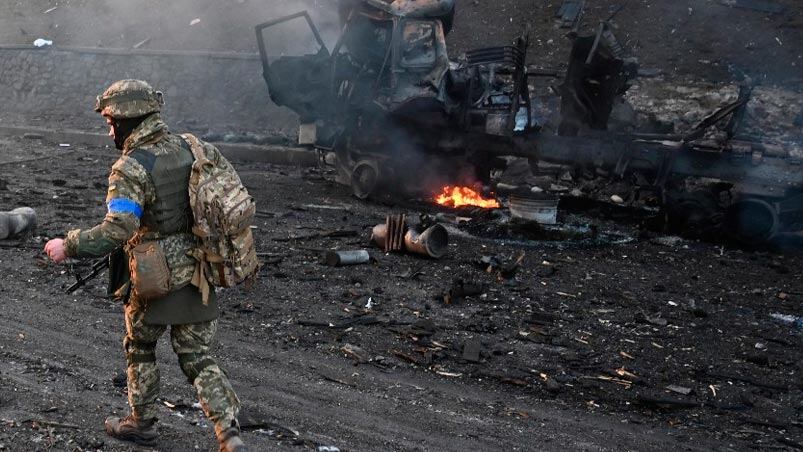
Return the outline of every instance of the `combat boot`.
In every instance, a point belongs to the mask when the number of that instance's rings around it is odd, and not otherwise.
[[[157,446],[158,434],[154,426],[156,422],[156,419],[144,420],[138,420],[132,414],[124,418],[112,417],[108,417],[105,421],[105,429],[108,435],[119,440],[129,441],[144,446]]]
[[[224,430],[218,435],[218,439],[220,446],[219,452],[247,452],[248,450],[240,437],[239,427],[231,427]]]

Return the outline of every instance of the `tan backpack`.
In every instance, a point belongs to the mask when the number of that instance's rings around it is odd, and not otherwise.
[[[189,187],[190,204],[194,218],[193,232],[201,241],[201,247],[193,251],[193,256],[201,262],[196,268],[192,283],[201,289],[205,304],[208,300],[209,284],[218,287],[231,287],[248,279],[256,274],[259,266],[251,227],[254,221],[256,206],[254,200],[248,193],[232,165],[212,146],[205,147],[196,137],[190,134],[183,134],[182,136],[189,144],[195,159],[191,171]]]

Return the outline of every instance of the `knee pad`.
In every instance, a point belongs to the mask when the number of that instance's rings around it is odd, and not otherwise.
[[[190,384],[194,384],[195,381],[200,373],[207,368],[217,364],[214,360],[205,353],[178,353],[178,359],[182,370],[187,377]]]

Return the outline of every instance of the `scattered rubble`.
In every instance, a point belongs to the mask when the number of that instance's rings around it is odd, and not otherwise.
[[[462,280],[464,279],[455,279],[452,284],[451,288],[444,292],[441,298],[444,304],[450,305],[451,304],[458,303],[467,297],[480,295],[484,293],[487,287],[482,283],[467,281]]]

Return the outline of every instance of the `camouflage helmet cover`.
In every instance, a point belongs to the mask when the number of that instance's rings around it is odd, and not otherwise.
[[[119,119],[134,118],[160,111],[164,102],[162,93],[153,89],[146,81],[127,79],[115,82],[106,89],[103,94],[96,98],[95,111],[109,117]]]

